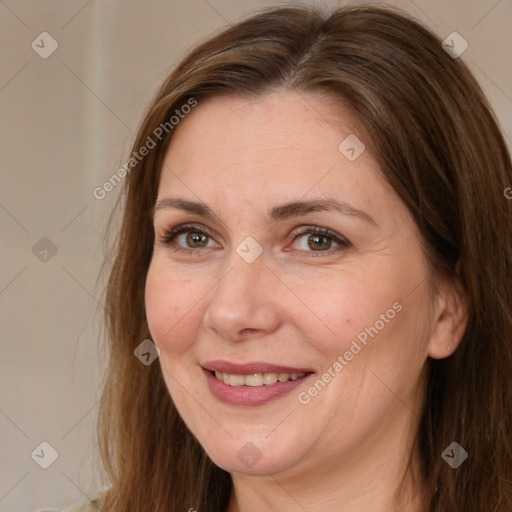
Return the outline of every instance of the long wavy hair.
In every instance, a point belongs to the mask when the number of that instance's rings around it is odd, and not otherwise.
[[[200,512],[218,512],[226,509],[232,488],[231,475],[214,464],[183,422],[167,390],[159,364],[143,365],[133,352],[150,335],[145,313],[144,288],[154,243],[151,211],[156,200],[163,160],[174,130],[168,119],[187,104],[223,93],[255,98],[279,87],[303,93],[319,90],[333,95],[362,122],[384,174],[411,213],[419,230],[433,280],[446,277],[463,288],[468,301],[469,319],[462,341],[453,355],[443,360],[426,359],[428,374],[415,448],[419,450],[424,512],[510,512],[512,508],[512,378],[511,237],[512,203],[503,192],[512,185],[511,159],[495,115],[475,78],[462,61],[446,52],[437,36],[399,9],[359,4],[327,12],[311,7],[291,7],[262,11],[226,29],[194,48],[166,79],[147,110],[132,149],[136,153],[152,139],[156,146],[130,163],[116,207],[123,217],[112,253],[105,299],[105,326],[110,363],[104,380],[97,432],[103,467],[111,486],[105,496],[105,512],[181,512],[194,508]],[[453,470],[440,455],[455,440],[470,454],[467,461]],[[155,137],[155,128],[166,126],[165,136]]]

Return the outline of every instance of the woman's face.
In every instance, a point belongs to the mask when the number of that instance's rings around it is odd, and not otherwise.
[[[151,335],[160,352],[159,359],[165,382],[181,417],[215,463],[227,471],[256,475],[313,473],[319,477],[347,463],[396,454],[404,442],[404,434],[417,419],[434,313],[426,279],[427,270],[415,225],[401,200],[384,179],[363,137],[343,108],[326,95],[281,90],[254,100],[223,96],[203,100],[176,128],[162,171],[154,220],[156,243],[146,282],[146,308]],[[185,224],[190,225],[172,238],[167,231]]]

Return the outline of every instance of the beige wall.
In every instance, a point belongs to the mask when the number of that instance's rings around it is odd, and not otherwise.
[[[1,156],[0,215],[1,245],[0,296],[2,356],[0,360],[0,511],[35,511],[38,507],[62,505],[83,499],[101,487],[93,438],[103,361],[99,329],[101,284],[95,285],[102,259],[100,237],[108,214],[114,204],[120,186],[101,200],[93,198],[93,188],[100,186],[123,164],[142,112],[158,84],[189,46],[256,8],[285,2],[248,0],[130,1],[68,0],[6,0],[0,3],[0,142]],[[409,0],[391,2],[418,16],[444,37],[457,30],[470,44],[463,58],[470,64],[496,110],[508,139],[512,134],[512,89],[510,27],[512,19],[511,1]],[[48,469],[42,469],[30,455],[45,440],[58,452],[58,457]],[[51,49],[51,40],[36,37],[45,30],[58,42],[58,49],[45,60],[30,46],[34,39],[41,54]],[[43,445],[34,456],[39,462],[50,461],[50,450]],[[335,1],[321,3],[336,5]]]

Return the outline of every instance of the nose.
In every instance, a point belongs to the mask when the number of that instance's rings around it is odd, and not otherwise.
[[[277,278],[266,266],[263,254],[251,263],[247,263],[234,250],[227,266],[227,270],[212,292],[210,302],[205,312],[203,320],[205,328],[214,332],[219,336],[230,341],[239,341],[246,338],[262,337],[275,331],[280,323],[279,294],[275,293]]]

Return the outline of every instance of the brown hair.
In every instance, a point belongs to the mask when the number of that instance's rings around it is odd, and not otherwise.
[[[427,359],[428,379],[416,443],[420,454],[424,512],[509,512],[512,508],[512,319],[510,283],[512,252],[509,223],[512,218],[512,201],[507,201],[503,192],[512,182],[510,156],[493,111],[476,81],[461,59],[452,58],[442,47],[440,39],[399,10],[368,5],[343,7],[327,14],[311,7],[283,8],[262,12],[221,32],[189,53],[162,85],[143,120],[133,147],[135,152],[145,144],[156,128],[188,102],[223,93],[251,96],[282,87],[301,92],[317,90],[336,96],[364,126],[383,172],[413,216],[421,234],[432,275],[448,278],[461,285],[469,303],[469,320],[463,339],[453,355],[442,360]],[[106,495],[105,510],[110,512],[183,511],[193,507],[201,512],[226,510],[231,490],[231,475],[214,464],[187,428],[171,400],[158,364],[144,366],[132,352],[150,334],[145,316],[144,287],[154,242],[151,212],[156,199],[162,163],[173,132],[172,131],[130,169],[118,204],[124,203],[124,213],[106,294],[106,313],[110,358],[98,424],[101,457],[112,487]],[[455,440],[470,454],[468,460],[453,470],[440,455]]]

